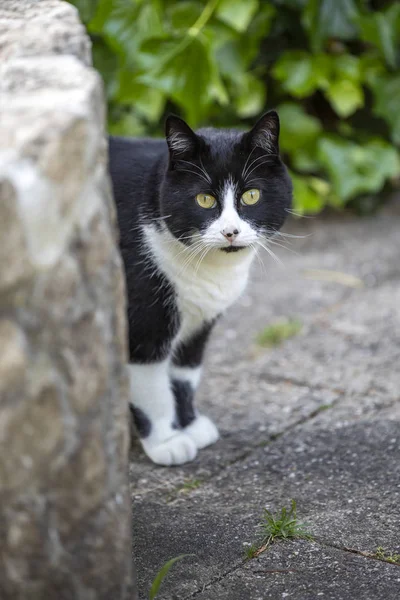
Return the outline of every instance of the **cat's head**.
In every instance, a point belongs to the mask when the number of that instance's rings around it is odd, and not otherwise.
[[[248,247],[254,247],[280,229],[291,205],[292,187],[288,173],[279,156],[279,119],[276,112],[270,111],[263,116],[248,133],[234,130],[201,129],[195,133],[183,120],[175,116],[168,116],[166,123],[166,136],[169,152],[168,166],[161,189],[161,210],[169,231],[185,245],[200,244],[211,249],[216,248],[226,252],[236,251]]]

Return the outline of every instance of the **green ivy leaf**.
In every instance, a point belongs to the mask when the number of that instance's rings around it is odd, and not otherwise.
[[[162,17],[162,5],[160,0],[152,0],[148,2],[138,3],[131,0],[101,0],[95,16],[89,25],[89,32],[103,34],[114,51],[122,56],[124,60],[135,64],[138,59],[138,48],[144,39],[163,35],[164,31]]]
[[[322,138],[319,143],[319,155],[321,162],[325,167],[330,176],[336,193],[343,202],[347,201],[363,193],[370,192],[377,193],[383,186],[387,178],[398,176],[400,172],[400,165],[399,156],[395,148],[382,140],[374,140],[362,146],[334,136]]]
[[[331,58],[331,62],[334,73],[337,78],[340,79],[344,78],[356,83],[359,83],[362,79],[363,73],[362,68],[362,64],[360,58],[356,56],[348,54],[342,54]]]
[[[296,211],[302,214],[306,213],[310,214],[319,212],[327,202],[325,196],[315,189],[315,182],[312,182],[314,178],[301,176],[291,173],[291,175],[293,186],[293,197],[294,207]]]
[[[374,109],[375,114],[383,118],[391,127],[391,136],[394,142],[400,145],[400,112],[399,108],[400,100],[400,75],[393,76],[379,77],[375,79],[371,86],[373,90],[375,100]]]
[[[350,80],[343,79],[333,82],[326,91],[326,95],[334,109],[338,115],[345,118],[353,114],[356,110],[364,105],[364,96],[363,91],[360,85]]]
[[[92,14],[91,20],[89,24],[89,31],[94,32],[100,33],[103,29],[105,24],[110,17],[114,9],[114,2],[109,0],[98,0],[96,4],[96,9],[94,14]],[[80,0],[73,0],[73,4],[77,5],[79,10],[80,10],[79,6]]]
[[[307,5],[303,14],[303,23],[308,32],[312,47],[314,51],[321,51],[323,43],[327,38],[334,38],[346,40],[354,38],[357,33],[357,28],[355,21],[358,15],[357,3],[353,0],[309,0]]]
[[[276,7],[268,2],[263,2],[256,14],[250,23],[245,34],[240,36],[237,41],[240,54],[247,65],[250,65],[256,58],[260,51],[260,45],[263,39],[264,39],[269,35],[276,12]]]
[[[246,71],[247,63],[240,51],[240,44],[236,41],[229,41],[218,48],[215,57],[219,69],[222,75],[236,84],[238,84]]]
[[[359,16],[356,22],[360,25],[361,37],[362,39],[375,45],[380,51],[389,66],[394,69],[397,63],[397,55],[400,27],[400,4],[396,2],[390,8],[383,12],[376,12],[372,14]]]
[[[247,118],[257,115],[264,110],[266,97],[266,87],[265,83],[261,81],[251,74],[247,73],[239,80],[234,101],[236,112],[241,118]]]
[[[182,32],[186,33],[194,24],[202,13],[204,6],[199,2],[189,0],[172,4],[167,11],[167,16],[172,28],[176,32]]]
[[[217,10],[217,15],[219,19],[226,23],[237,31],[242,32],[246,31],[250,23],[258,8],[258,0],[220,0]]]
[[[134,73],[126,69],[121,69],[119,73],[119,86],[116,95],[116,99],[123,104],[130,104],[135,107],[138,113],[151,122],[157,122],[160,118],[163,112],[165,104],[165,94],[161,91],[153,87],[149,87],[142,84],[137,81]]]
[[[274,77],[282,83],[283,88],[294,96],[300,98],[309,97],[317,88],[324,89],[329,86],[329,78],[332,66],[330,57],[324,54],[313,56],[303,51],[290,51],[283,54],[276,64],[272,71]]]
[[[318,170],[319,165],[316,159],[316,143],[322,130],[322,126],[319,120],[312,116],[307,114],[302,106],[294,103],[286,103],[278,106],[278,110],[281,125],[280,132],[280,146],[284,154],[290,155],[290,161],[294,168],[300,171],[309,171]]]
[[[384,64],[380,58],[375,51],[371,51],[363,54],[360,58],[361,78],[364,83],[373,86],[377,79],[378,78],[386,74],[386,69]]]
[[[94,67],[101,73],[105,86],[106,93],[108,98],[112,98],[115,94],[115,90],[117,86],[116,81],[116,75],[118,71],[118,61],[116,56],[102,38],[98,37],[92,41],[92,54]]]
[[[289,151],[296,150],[300,147],[308,146],[316,141],[322,129],[322,125],[318,119],[306,113],[304,109],[301,105],[293,103],[286,103],[279,106],[278,110],[281,123],[280,140],[280,144],[285,151]]]
[[[96,11],[98,7],[99,0],[72,0],[71,3],[75,5],[79,11],[80,17],[84,23],[88,22],[93,18]]]
[[[227,105],[229,102],[229,98],[228,93],[220,75],[216,61],[210,61],[211,71],[211,79],[209,85],[209,95],[211,99],[215,99],[219,104],[223,105]]]
[[[120,116],[114,119],[109,120],[108,128],[110,133],[114,135],[133,136],[141,136],[145,135],[146,130],[144,124],[135,113],[133,109]]]
[[[153,68],[147,72],[138,76],[137,81],[149,87],[154,87],[164,92],[183,109],[188,120],[192,126],[196,125],[201,118],[205,107],[210,98],[210,92],[209,87],[213,72],[209,50],[200,38],[188,38],[187,40],[159,39],[146,41],[141,47],[141,51],[149,57],[153,57]]]

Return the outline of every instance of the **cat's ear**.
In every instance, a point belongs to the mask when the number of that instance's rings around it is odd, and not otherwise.
[[[174,115],[169,115],[166,120],[165,129],[166,140],[169,148],[171,158],[182,158],[185,156],[193,156],[199,148],[199,139],[197,136],[184,120]]]
[[[279,135],[280,127],[279,118],[277,112],[272,110],[263,115],[249,132],[245,136],[246,142],[251,148],[258,147],[270,154],[279,154]]]

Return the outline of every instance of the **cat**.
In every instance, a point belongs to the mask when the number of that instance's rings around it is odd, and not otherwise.
[[[247,132],[206,128],[194,132],[184,120],[171,114],[166,120],[166,139],[133,139],[109,137],[109,168],[116,205],[120,237],[120,249],[125,267],[129,337],[129,371],[133,417],[144,451],[153,462],[160,465],[178,465],[193,460],[198,450],[216,442],[219,436],[217,428],[209,418],[197,412],[192,401],[200,381],[204,349],[214,323],[245,289],[251,264],[258,248],[279,230],[291,205],[292,189],[290,177],[279,155],[279,119],[276,111],[269,111]]]

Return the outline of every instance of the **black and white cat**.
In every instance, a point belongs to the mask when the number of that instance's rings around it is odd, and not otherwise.
[[[111,138],[109,144],[110,171],[117,208],[120,236],[120,247],[126,271],[130,355],[131,407],[144,450],[151,460],[160,465],[178,465],[194,459],[198,450],[218,440],[218,430],[209,418],[197,412],[193,404],[194,393],[200,381],[203,350],[215,321],[243,292],[257,247],[261,245],[281,227],[291,203],[292,185],[278,150],[279,116],[272,110],[263,116],[249,133],[233,130],[201,129],[196,133],[180,118],[171,115],[166,122],[166,140]]]

